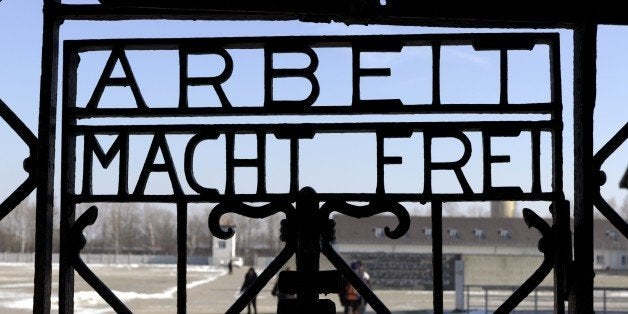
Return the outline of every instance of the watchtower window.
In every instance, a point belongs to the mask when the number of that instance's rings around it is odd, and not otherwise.
[[[448,229],[448,233],[451,238],[456,239],[460,239],[460,234],[458,230],[456,229]]]
[[[481,229],[474,229],[473,232],[474,236],[478,239],[482,240],[485,239],[485,231]]]
[[[376,227],[373,229],[376,238],[383,238],[385,236],[384,229],[385,228],[380,227]]]
[[[609,230],[608,231],[607,229],[605,233],[608,238],[613,241],[618,241],[618,236],[617,232]]]
[[[423,233],[426,237],[431,239],[432,237],[432,229],[430,228],[424,228],[423,231]]]
[[[507,240],[511,239],[511,234],[509,230],[505,229],[499,229],[498,233],[501,239],[503,240]]]

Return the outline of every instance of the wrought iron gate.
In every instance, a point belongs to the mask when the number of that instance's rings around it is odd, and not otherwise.
[[[279,311],[305,313],[335,312],[331,301],[319,299],[319,294],[337,292],[343,277],[353,284],[379,314],[390,312],[333,249],[334,224],[329,215],[335,211],[358,219],[389,211],[398,218],[398,226],[386,229],[385,235],[393,239],[403,236],[409,228],[409,216],[401,201],[431,202],[432,206],[434,294],[434,312],[442,314],[442,204],[447,201],[540,200],[552,202],[553,223],[551,227],[531,210],[524,210],[525,223],[541,232],[539,246],[545,260],[496,312],[508,313],[554,269],[555,312],[564,313],[566,300],[575,313],[592,312],[593,271],[592,258],[592,209],[594,205],[628,238],[628,225],[600,196],[600,186],[605,183],[601,165],[628,138],[628,123],[597,154],[593,155],[592,122],[595,93],[595,53],[597,20],[579,19],[550,12],[550,17],[523,11],[506,18],[494,19],[495,15],[470,10],[471,22],[455,13],[451,21],[434,21],[439,15],[426,16],[413,13],[400,4],[382,5],[356,0],[340,10],[327,1],[319,6],[278,4],[266,6],[244,3],[212,6],[131,1],[104,1],[98,5],[71,5],[44,1],[44,28],[39,135],[37,139],[1,101],[0,114],[27,144],[32,154],[23,164],[30,177],[0,206],[1,218],[37,187],[37,232],[34,313],[50,313],[52,217],[59,26],[66,19],[202,18],[327,20],[333,17],[349,22],[362,21],[380,23],[473,26],[517,25],[540,26],[569,24],[575,29],[575,196],[574,255],[572,259],[569,208],[563,193],[562,105],[558,35],[550,33],[354,36],[93,40],[65,41],[63,55],[62,161],[61,208],[60,313],[73,312],[73,279],[76,271],[118,312],[131,312],[81,259],[80,253],[86,242],[81,232],[98,219],[96,206],[75,218],[75,206],[81,203],[104,202],[156,202],[177,204],[178,279],[177,308],[183,314],[186,309],[185,281],[187,204],[193,202],[218,203],[208,218],[208,226],[216,237],[229,238],[234,230],[222,230],[217,222],[227,212],[260,219],[282,211],[286,217],[280,225],[284,249],[227,312],[239,313],[292,255],[296,255],[297,271],[280,273],[280,289],[297,293],[297,300],[282,303]],[[377,183],[375,193],[320,193],[299,185],[299,143],[322,133],[349,133],[370,133],[376,137]],[[88,119],[126,116],[132,118],[202,116],[412,114],[454,113],[459,114],[503,113],[544,115],[542,120],[444,122],[267,124],[186,124],[167,125],[115,124],[97,125],[80,123]],[[397,51],[406,45],[432,48],[432,103],[407,106],[395,99],[363,100],[360,96],[360,77],[391,75],[389,69],[361,67],[360,52]],[[500,51],[500,98],[497,104],[440,104],[440,48],[451,45],[469,45],[478,50]],[[179,55],[181,98],[177,108],[150,108],[141,95],[125,54],[127,50],[175,50]],[[548,45],[551,77],[551,99],[545,103],[509,105],[508,101],[508,51],[529,49],[539,44]],[[265,102],[261,108],[232,107],[220,86],[231,74],[233,62],[226,48],[263,49],[265,61]],[[401,164],[401,158],[383,153],[386,138],[408,137],[415,132],[423,133],[425,157],[425,189],[418,193],[386,193],[384,182],[385,165]],[[344,47],[352,49],[353,99],[348,106],[312,106],[320,91],[314,73],[318,64],[314,47]],[[529,193],[513,187],[494,187],[491,183],[491,164],[509,161],[507,156],[491,155],[491,138],[515,136],[523,132],[530,133],[533,155],[531,170],[533,181]],[[222,135],[226,138],[226,189],[222,194],[197,182],[192,166],[195,148],[202,142]],[[265,190],[265,137],[271,135],[290,142],[290,192],[276,195]],[[82,108],[75,103],[79,52],[106,51],[110,56],[90,101]],[[466,164],[473,149],[465,132],[482,133],[484,166],[482,192],[473,191],[460,168]],[[128,192],[129,138],[135,135],[152,135],[149,153],[134,191]],[[120,159],[118,192],[111,194],[93,194],[91,188],[93,156],[106,168],[117,155]],[[186,147],[185,178],[195,193],[186,195],[178,181],[166,138],[167,134],[187,134],[192,136]],[[294,77],[304,78],[313,86],[307,98],[297,101],[273,100],[273,78]],[[214,54],[225,62],[225,71],[214,77],[188,77],[187,58],[195,54]],[[136,102],[136,108],[98,108],[99,99],[108,86],[128,86]],[[440,138],[453,138],[464,146],[463,156],[455,162],[432,162],[431,141]],[[222,104],[215,108],[192,108],[187,104],[186,89],[193,85],[213,86]],[[540,137],[544,132],[552,135],[552,189],[544,192],[540,183]],[[463,191],[457,195],[431,192],[432,170],[453,170]],[[241,167],[255,168],[258,174],[257,191],[249,195],[234,192],[234,169]],[[234,157],[235,134],[254,134],[257,139],[257,159],[241,159]],[[172,195],[146,195],[144,191],[149,176],[156,171],[168,174],[173,191]],[[284,52],[306,55],[310,65],[296,69],[273,68],[273,56]],[[83,138],[82,190],[76,192],[76,143]],[[101,134],[117,136],[109,151],[104,151],[95,137]],[[321,273],[318,262],[322,253],[338,270]],[[111,77],[115,63],[121,63],[125,77]],[[164,163],[155,163],[157,153],[162,152]],[[266,202],[257,208],[245,202]],[[351,205],[353,201],[369,202],[363,206]],[[551,20],[560,15],[565,20]]]

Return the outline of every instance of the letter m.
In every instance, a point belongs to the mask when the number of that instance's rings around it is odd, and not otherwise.
[[[94,134],[85,134],[84,139],[83,177],[82,186],[82,194],[87,195],[92,195],[92,180],[93,156],[95,155],[104,168],[108,168],[113,161],[116,155],[120,154],[119,165],[118,195],[128,195],[128,163],[129,141],[129,134],[120,133],[107,152],[103,150]]]

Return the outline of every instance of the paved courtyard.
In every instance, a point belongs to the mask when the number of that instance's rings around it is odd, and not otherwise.
[[[176,267],[172,265],[91,265],[94,271],[128,306],[135,313],[176,313]],[[206,266],[188,266],[187,295],[188,313],[224,313],[233,302],[243,280],[246,268],[235,268],[233,274],[229,275],[225,268]],[[0,313],[32,313],[33,269],[31,264],[0,264]],[[432,306],[432,291],[398,291],[384,290],[375,292],[394,313],[428,313]],[[76,278],[75,313],[114,313],[95,292],[77,275]],[[270,293],[274,280],[257,296],[258,313],[276,313],[276,300]],[[446,291],[444,297],[445,309],[454,309],[454,293]],[[483,295],[478,291],[473,294],[472,307],[477,308],[483,307]],[[53,279],[53,312],[58,311],[57,284],[56,275]],[[603,279],[628,287],[626,278]],[[337,309],[341,311],[337,295],[326,296],[337,303]],[[551,307],[551,296],[546,296],[545,301]],[[500,300],[491,300],[490,305],[497,304]],[[59,270],[55,267],[54,274]],[[472,313],[482,313],[480,310]]]

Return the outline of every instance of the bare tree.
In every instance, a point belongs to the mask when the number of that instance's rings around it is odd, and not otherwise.
[[[207,218],[209,214],[209,210],[205,209],[202,213],[199,213],[189,216],[188,223],[187,246],[188,250],[188,254],[193,255],[202,246],[207,247],[211,247],[211,235],[208,228],[207,223]]]
[[[280,244],[279,233],[280,221],[284,218],[282,214],[277,214],[271,216],[264,220],[264,222],[262,238],[266,247],[273,251],[278,252],[280,248]]]
[[[158,208],[145,208],[145,217],[143,227],[145,231],[146,238],[154,250],[160,251],[164,253],[176,254],[177,250],[176,223],[176,217],[172,212],[166,209]]]
[[[443,203],[443,207],[442,205],[443,211],[443,216],[461,216],[462,213],[461,212],[459,209],[459,205],[456,203]]]
[[[7,226],[5,232],[9,235],[6,241],[7,246],[4,250],[13,251],[17,251],[22,253],[34,251],[35,229],[35,206],[31,199],[27,199],[14,208],[12,212],[3,219],[6,221]]]
[[[466,211],[467,211],[468,216],[473,217],[484,217],[488,216],[488,211],[484,208],[482,206],[476,205],[472,205],[468,207]]]
[[[94,230],[90,236],[95,244],[101,244],[102,249],[106,251],[112,250],[115,254],[118,254],[135,249],[143,247],[142,238],[143,240],[142,218],[139,213],[143,209],[135,204],[104,204],[99,206],[99,210],[100,230]],[[100,240],[98,235],[96,234],[100,234]]]
[[[150,251],[154,254],[157,249],[158,251],[157,240],[157,239],[155,227],[153,219],[150,218],[150,214],[146,210],[144,213],[144,223],[145,227],[144,229]]]

